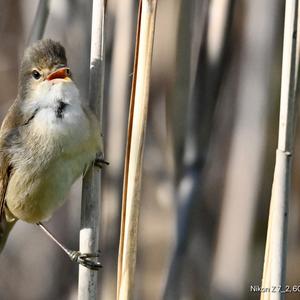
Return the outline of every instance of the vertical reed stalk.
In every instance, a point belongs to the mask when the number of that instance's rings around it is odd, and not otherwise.
[[[89,105],[99,119],[102,132],[102,110],[103,102],[104,80],[104,24],[105,4],[105,0],[93,0],[92,21],[91,45],[90,64],[89,99]],[[100,211],[99,202],[101,182],[101,173],[97,168],[91,167],[87,172],[83,179],[81,214],[80,249],[80,253],[94,253],[98,251],[99,237],[99,215]],[[97,297],[97,272],[82,266],[79,266],[78,300],[95,300]]]
[[[43,35],[44,35],[45,27],[48,19],[49,13],[49,0],[40,0],[39,3],[34,21],[28,41],[27,45],[31,45],[34,42],[38,40],[42,39]]]
[[[117,297],[118,300],[128,300],[133,299],[134,281],[136,260],[137,240],[138,223],[140,206],[140,191],[142,171],[142,164],[146,125],[147,118],[149,89],[153,44],[157,0],[140,0],[137,28],[135,57],[133,78],[130,105],[125,163],[123,190],[121,227],[119,251]]]
[[[292,160],[294,144],[294,133],[295,129],[297,108],[296,97],[296,89],[298,65],[297,45],[298,5],[298,0],[286,0],[284,32],[281,90],[279,130],[279,135],[272,191],[268,227],[262,285],[264,292],[261,293],[261,300],[272,299],[284,299],[284,294],[280,292],[280,287],[284,290],[285,282],[286,264],[287,242],[288,204],[290,195]],[[276,292],[272,292],[271,288],[275,286]]]

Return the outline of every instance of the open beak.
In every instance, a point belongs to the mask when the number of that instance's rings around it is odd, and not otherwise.
[[[55,79],[70,79],[70,69],[67,67],[62,67],[64,68],[60,68],[55,71],[51,73],[47,76],[47,80],[50,80],[48,81]]]

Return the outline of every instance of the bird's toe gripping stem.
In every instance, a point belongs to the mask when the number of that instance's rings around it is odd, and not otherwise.
[[[101,252],[93,253],[82,253],[78,251],[69,251],[68,256],[69,254],[70,259],[75,262],[82,265],[83,266],[96,271],[103,267],[102,266],[100,262],[94,260],[94,259],[99,257],[100,253]]]
[[[94,165],[100,168],[101,169],[104,167],[102,166],[109,165],[109,162],[105,160],[102,154],[97,154],[96,159],[94,161]]]

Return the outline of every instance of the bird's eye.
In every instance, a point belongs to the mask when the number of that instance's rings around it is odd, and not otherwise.
[[[33,70],[32,73],[32,77],[37,80],[40,79],[41,75],[41,73],[39,71],[35,70]]]
[[[66,71],[66,75],[69,76],[71,75],[71,72],[69,68],[67,68]]]

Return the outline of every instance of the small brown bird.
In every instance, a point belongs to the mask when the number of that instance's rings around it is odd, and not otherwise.
[[[21,65],[19,75],[18,96],[10,108],[2,124],[0,132],[0,252],[4,246],[9,231],[18,219],[30,223],[37,223],[47,232],[45,228],[40,222],[49,219],[57,208],[63,204],[65,197],[74,182],[94,161],[100,166],[102,162],[102,139],[97,120],[92,111],[81,102],[78,89],[72,78],[63,46],[57,42],[48,39],[37,42],[26,50]],[[67,252],[71,259],[92,269],[96,269],[101,265],[93,260],[98,254],[82,254],[76,251],[70,251],[60,244],[63,249]]]

